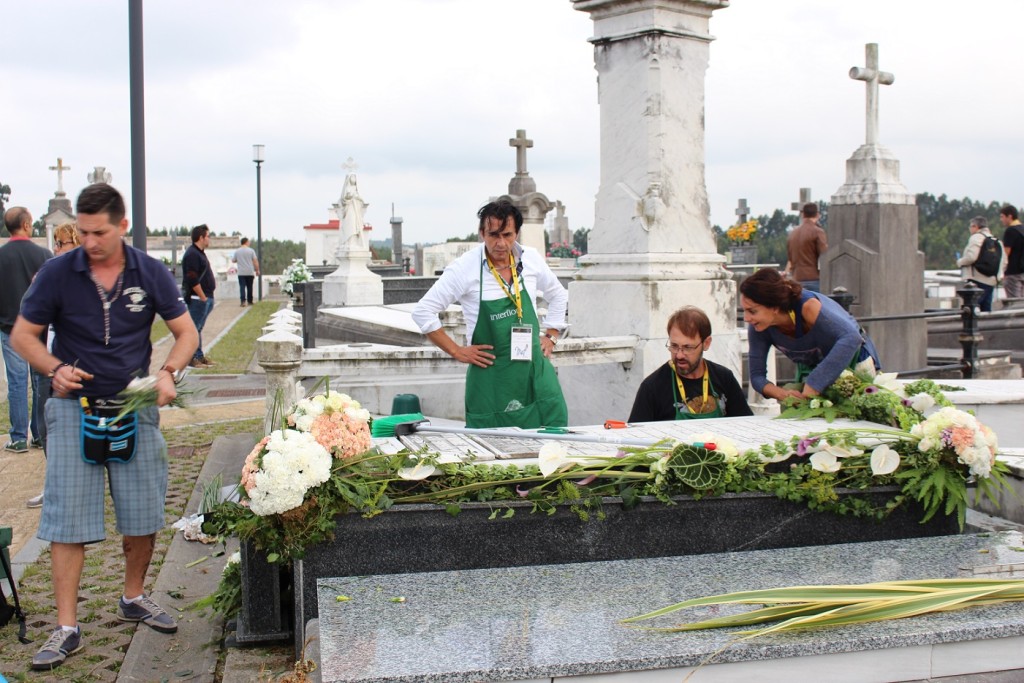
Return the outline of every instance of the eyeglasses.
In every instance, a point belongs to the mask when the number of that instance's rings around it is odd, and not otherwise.
[[[669,342],[666,343],[665,347],[669,350],[671,354],[675,355],[681,352],[688,354],[690,354],[703,347],[703,339],[697,344],[692,344],[680,345]]]
[[[61,248],[75,246],[75,243],[72,241],[64,241],[56,240],[54,243],[57,248]]]

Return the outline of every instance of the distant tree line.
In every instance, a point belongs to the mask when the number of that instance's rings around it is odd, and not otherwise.
[[[969,237],[968,225],[971,218],[978,216],[985,217],[994,236],[1001,239],[1004,229],[999,220],[999,210],[1006,202],[993,201],[985,203],[966,198],[960,199],[950,199],[945,193],[937,197],[929,193],[921,193],[916,196],[919,217],[918,236],[918,249],[925,254],[925,269],[956,269],[957,253],[962,252]],[[756,216],[759,226],[754,242],[758,249],[758,262],[763,263],[776,263],[783,267],[787,260],[786,242],[789,230],[800,223],[800,216],[795,212],[776,209],[770,214]],[[726,253],[730,246],[725,234],[726,227],[715,225],[713,229],[716,236],[719,253]],[[819,205],[822,225],[828,234],[828,202],[821,201]]]

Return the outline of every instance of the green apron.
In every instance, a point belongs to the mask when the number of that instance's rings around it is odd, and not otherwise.
[[[685,389],[683,389],[683,397],[680,396],[680,390],[681,380],[675,370],[670,360],[669,365],[672,370],[674,380],[673,384],[674,404],[676,420],[717,418],[725,416],[719,400],[719,396],[714,387],[710,382],[708,365],[705,362],[705,371],[704,378],[708,383],[708,390],[709,398],[715,399],[715,408],[711,412],[699,413],[692,412],[692,410],[683,399],[685,399]]]
[[[534,336],[531,361],[511,361],[511,327],[531,325],[536,333],[540,331],[540,323],[524,284],[521,280],[522,304],[522,322],[517,319],[515,304],[508,297],[484,302],[482,295],[483,263],[481,263],[481,291],[479,312],[471,343],[493,345],[494,364],[486,368],[470,365],[467,371],[465,401],[466,426],[471,428],[518,427],[522,428],[563,427],[568,425],[567,407],[552,364],[543,354],[537,333]]]

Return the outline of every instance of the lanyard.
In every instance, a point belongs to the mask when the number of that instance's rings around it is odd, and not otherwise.
[[[681,398],[680,403],[685,406],[690,413],[696,413],[688,404],[684,385],[675,368],[671,360],[667,362],[672,370],[675,379],[678,392]],[[702,406],[706,406],[708,401],[709,393],[709,369],[705,362],[705,371],[703,375],[702,389],[703,393],[703,401]]]
[[[512,290],[509,289],[509,285],[501,278],[491,261],[487,258],[488,268],[501,287],[509,299],[515,304],[518,320],[521,324],[523,315],[522,310],[522,294],[515,265],[514,258],[510,252],[509,257],[509,262],[511,273],[511,278]]]

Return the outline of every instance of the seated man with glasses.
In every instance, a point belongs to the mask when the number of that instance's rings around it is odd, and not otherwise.
[[[703,354],[711,345],[711,324],[706,314],[697,307],[685,306],[674,313],[667,323],[669,361],[643,380],[638,390],[629,418],[629,422],[642,422],[744,416],[752,415],[740,385],[731,371],[727,368],[704,358]]]

